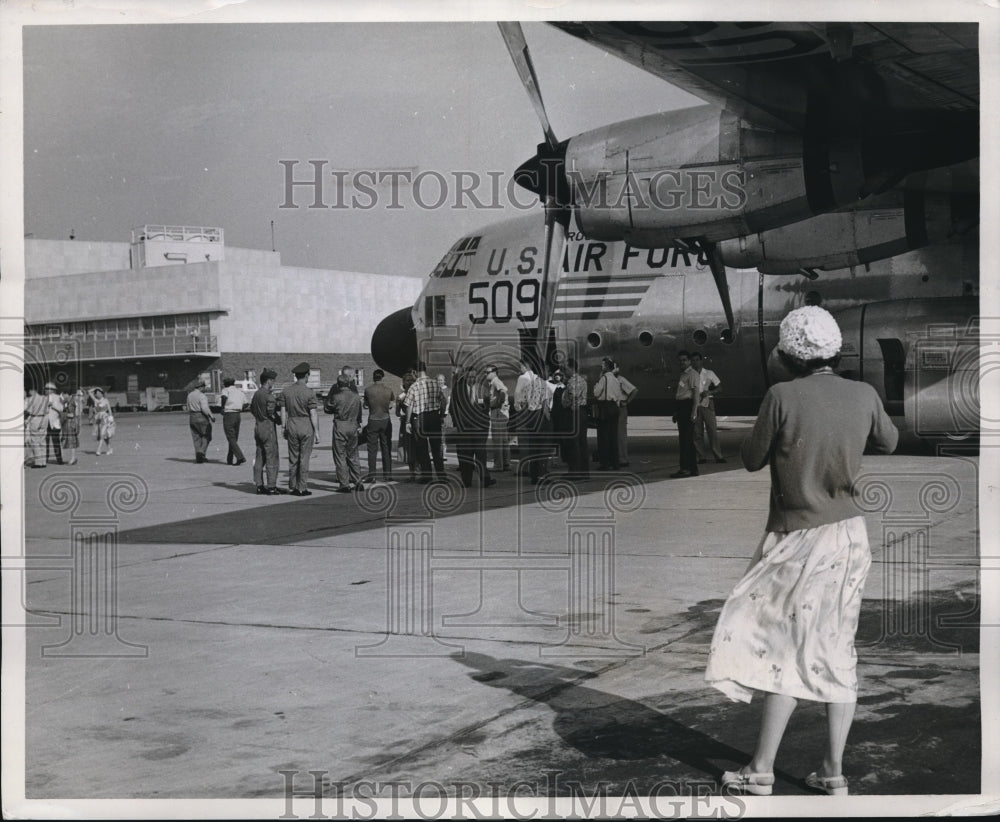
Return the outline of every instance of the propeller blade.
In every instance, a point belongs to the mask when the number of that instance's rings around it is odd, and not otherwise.
[[[727,279],[726,270],[718,244],[703,239],[700,244],[706,256],[721,299],[730,333],[734,330],[734,317]]]
[[[553,151],[558,144],[548,118],[527,44],[519,22],[498,22],[498,25],[521,81],[527,92],[541,124],[548,148]]]
[[[538,325],[536,341],[538,361],[539,365],[548,365],[548,346],[552,325],[557,292],[562,278],[562,260],[570,216],[570,209],[557,205],[556,198],[551,195],[546,198],[545,211],[545,244],[539,302]]]

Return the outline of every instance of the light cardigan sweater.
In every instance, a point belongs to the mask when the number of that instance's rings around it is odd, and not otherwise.
[[[898,431],[889,419],[875,390],[868,384],[841,378],[830,372],[821,372],[772,386],[764,397],[753,431],[743,443],[741,454],[744,465],[751,472],[770,464],[772,483],[767,531],[787,532],[844,520],[862,513],[852,499],[852,486],[860,471],[862,455],[866,448],[876,453],[891,453],[897,445]]]

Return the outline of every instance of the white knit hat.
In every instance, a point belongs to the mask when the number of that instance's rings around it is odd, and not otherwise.
[[[829,312],[818,306],[804,306],[789,313],[781,322],[778,349],[801,361],[832,358],[840,351],[842,344],[842,335],[836,320]]]

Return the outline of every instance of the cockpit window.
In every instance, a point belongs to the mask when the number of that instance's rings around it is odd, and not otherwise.
[[[471,261],[478,249],[482,235],[465,237],[456,242],[430,275],[432,278],[445,277],[454,277],[467,276]]]

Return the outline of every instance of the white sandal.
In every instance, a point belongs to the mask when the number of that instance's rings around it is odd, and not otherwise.
[[[772,794],[774,779],[774,772],[764,773],[746,773],[725,771],[722,776],[720,781],[723,788],[742,793],[763,796],[768,796]]]
[[[806,785],[815,790],[824,792],[829,795],[848,795],[848,783],[845,777],[842,775],[831,777],[825,777],[819,776],[817,772],[812,772],[805,779]]]

